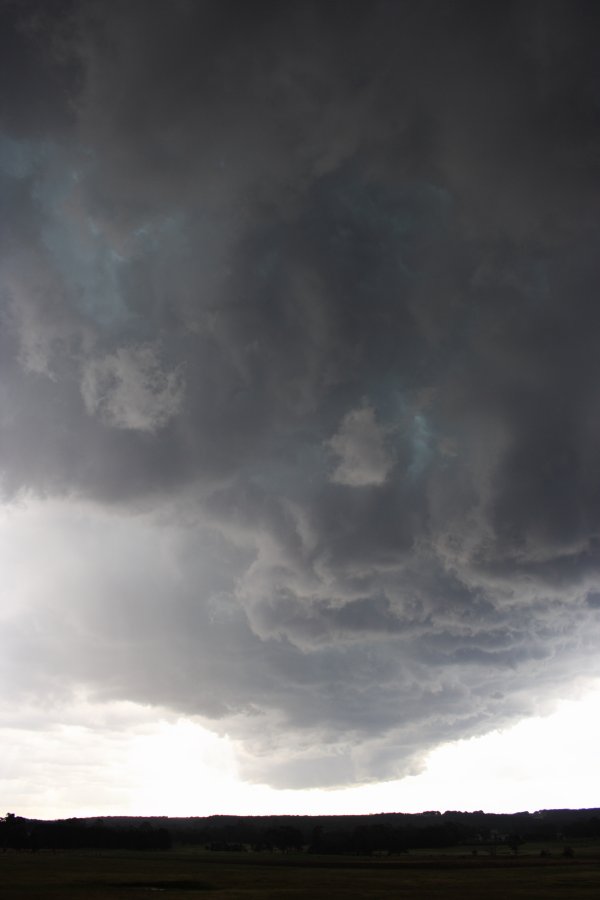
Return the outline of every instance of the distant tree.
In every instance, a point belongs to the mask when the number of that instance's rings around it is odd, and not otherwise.
[[[313,853],[318,853],[322,849],[323,837],[323,827],[320,824],[312,828],[311,837],[309,848],[309,851]]]
[[[524,842],[522,837],[517,833],[512,833],[507,836],[506,842],[515,856],[518,855],[519,848]]]
[[[7,813],[5,817],[0,822],[0,845],[15,849],[22,849],[27,847],[28,831],[27,820],[12,813]]]
[[[270,828],[265,832],[264,841],[268,846],[281,850],[300,849],[303,845],[304,841],[302,833],[298,829],[291,826],[280,825]]]

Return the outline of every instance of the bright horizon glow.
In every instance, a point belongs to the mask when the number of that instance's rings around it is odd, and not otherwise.
[[[265,785],[245,783],[238,777],[234,741],[215,735],[190,718],[156,717],[156,710],[131,703],[81,704],[46,732],[18,724],[0,729],[4,760],[0,786],[6,809],[30,818],[50,819],[102,815],[155,816],[367,814],[381,812],[421,812],[429,809],[498,812],[561,808],[590,808],[600,806],[600,779],[597,766],[597,750],[600,740],[600,685],[596,682],[579,699],[561,702],[552,715],[525,720],[507,730],[443,745],[428,755],[423,773],[396,781],[324,790],[276,790]],[[103,727],[93,727],[101,719]]]

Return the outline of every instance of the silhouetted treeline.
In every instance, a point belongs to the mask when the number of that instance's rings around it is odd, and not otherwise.
[[[598,810],[553,810],[534,813],[497,814],[451,811],[440,813],[435,811],[418,814],[381,814],[366,816],[311,816],[251,817],[217,816],[202,819],[168,819],[166,825],[175,843],[205,846],[214,850],[291,850],[302,849],[313,853],[334,854],[339,853],[370,854],[379,852],[401,853],[416,849],[436,849],[464,845],[491,851],[502,845],[515,854],[523,843],[534,841],[564,841],[571,838],[600,837]]]
[[[108,826],[101,822],[89,823],[77,819],[49,822],[29,820],[10,814],[0,821],[0,847],[17,850],[102,849],[159,850],[169,849],[172,844],[170,833],[166,828],[156,828],[148,823],[127,827]]]
[[[439,849],[460,845],[492,852],[502,846],[516,854],[523,843],[537,841],[566,841],[571,839],[600,838],[600,809],[583,810],[552,810],[533,813],[495,814],[480,812],[427,812],[415,815],[396,813],[361,816],[274,816],[256,817],[214,816],[205,818],[127,817],[107,817],[103,819],[73,819],[51,822],[25,819],[11,814],[0,820],[0,847],[18,850],[56,849],[108,849],[167,850],[174,844],[200,846],[212,851],[300,851],[323,854],[398,854],[417,849]]]

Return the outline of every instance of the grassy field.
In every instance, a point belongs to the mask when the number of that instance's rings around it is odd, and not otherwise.
[[[0,897],[5,900],[128,900],[159,895],[166,900],[216,896],[220,900],[241,900],[310,898],[317,900],[368,898],[397,898],[401,900],[446,900],[527,898],[531,900],[596,900],[600,895],[600,854],[597,849],[581,849],[572,859],[522,853],[518,858],[447,855],[411,855],[381,860],[308,856],[206,853],[175,850],[161,853],[42,852],[38,853],[0,853]]]

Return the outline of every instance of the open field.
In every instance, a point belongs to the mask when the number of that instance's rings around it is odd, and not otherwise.
[[[392,897],[401,900],[463,900],[468,897],[502,900],[509,898],[527,898],[531,900],[596,900],[600,893],[600,855],[597,851],[578,854],[572,859],[523,855],[516,858],[422,855],[379,860],[351,858],[257,854],[211,854],[176,850],[159,853],[112,853],[76,852],[0,853],[0,897],[4,900],[130,900],[159,895],[167,900],[214,896],[224,900],[283,900],[297,898],[324,900]]]

